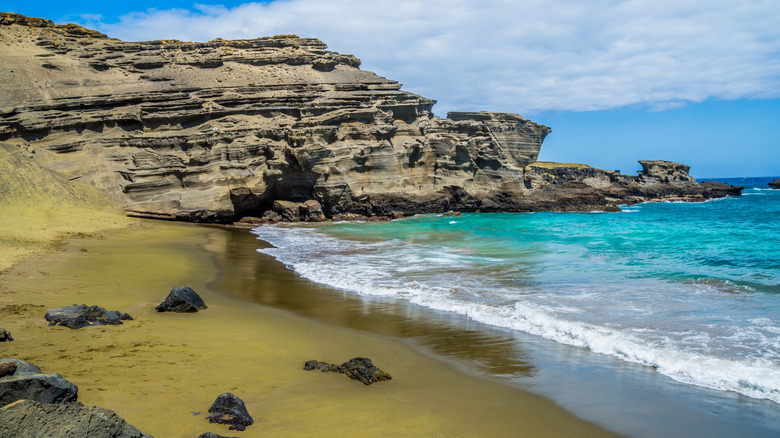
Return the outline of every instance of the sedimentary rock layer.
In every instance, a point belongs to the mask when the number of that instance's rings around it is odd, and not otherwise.
[[[645,161],[638,177],[581,166],[534,164],[549,128],[515,114],[483,112],[451,112],[445,120],[431,113],[435,101],[401,90],[401,84],[359,69],[360,61],[353,56],[329,52],[322,41],[290,35],[231,41],[219,39],[203,43],[174,41],[124,42],[76,25],[54,25],[51,21],[0,12],[0,94],[0,140],[5,148],[15,148],[34,163],[66,177],[93,185],[119,201],[131,214],[168,219],[227,223],[246,217],[317,221],[335,217],[400,217],[407,214],[448,211],[561,211],[618,210],[616,204],[675,197],[698,200],[740,192],[714,183],[699,184],[688,175],[688,166],[662,161]]]
[[[479,112],[450,114],[448,119],[437,118],[430,112],[435,101],[400,90],[401,84],[359,69],[359,59],[329,51],[319,40],[286,35],[249,40],[215,40],[204,43],[173,41],[123,42],[75,25],[54,25],[51,21],[0,13],[0,58],[4,67],[0,81],[0,140],[26,151],[28,158],[71,179],[90,183],[121,201],[130,212],[182,220],[228,222],[247,215],[261,215],[277,201],[319,201],[326,216],[346,213],[373,214],[430,212],[451,209],[515,210],[525,207],[516,201],[527,192],[523,184],[524,167],[536,160],[543,139],[551,130],[514,114]]]

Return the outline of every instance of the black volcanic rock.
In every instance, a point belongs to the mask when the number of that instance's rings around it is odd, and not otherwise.
[[[159,312],[193,313],[200,310],[208,308],[202,299],[192,288],[186,286],[184,287],[173,287],[171,291],[164,301],[155,308]]]
[[[12,358],[2,358],[0,364],[8,368],[12,363],[13,373],[0,377],[0,406],[4,406],[19,400],[26,399],[44,403],[63,403],[77,401],[78,387],[65,379],[59,374],[45,374],[36,366],[23,360]]]
[[[780,189],[780,179],[776,179],[768,183],[769,187],[773,189]]]
[[[58,325],[67,327],[71,329],[77,329],[88,326],[95,325],[121,325],[123,320],[133,320],[130,315],[116,311],[108,311],[101,307],[97,306],[77,305],[75,304],[71,306],[56,308],[47,311],[44,318],[49,322],[49,326],[53,326]]]
[[[699,184],[703,191],[703,196],[708,199],[717,198],[721,198],[727,196],[739,196],[745,187],[743,186],[737,186],[711,181],[703,181]]]
[[[208,433],[201,434],[198,438],[238,438],[236,437],[227,437],[214,433],[210,432],[206,432]]]
[[[384,370],[374,365],[370,359],[361,357],[357,357],[338,365],[312,360],[306,362],[303,369],[308,371],[315,370],[319,370],[322,372],[333,372],[345,374],[353,380],[357,380],[367,385],[378,382],[392,379],[390,375]]]
[[[212,423],[227,424],[230,430],[238,430],[243,431],[248,426],[253,424],[254,420],[249,414],[243,401],[232,393],[223,393],[217,398],[208,411],[211,415],[206,418]]]
[[[10,332],[2,328],[0,328],[0,342],[14,341],[13,340],[13,338]]]

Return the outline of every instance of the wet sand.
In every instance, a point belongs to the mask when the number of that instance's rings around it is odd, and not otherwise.
[[[193,437],[208,431],[230,436],[610,436],[604,431],[571,415],[545,398],[462,372],[446,362],[428,356],[394,337],[399,331],[419,333],[422,345],[428,339],[432,350],[446,358],[448,349],[462,353],[461,343],[471,335],[455,336],[441,328],[390,312],[377,312],[354,300],[354,306],[337,313],[323,301],[300,298],[319,295],[319,287],[298,278],[269,258],[243,257],[248,245],[235,246],[235,239],[255,238],[242,231],[174,223],[136,220],[127,228],[69,240],[59,252],[24,260],[0,275],[0,313],[3,327],[12,332],[16,341],[0,345],[1,354],[34,362],[46,372],[57,372],[79,386],[79,401],[109,408],[143,431],[158,437]],[[136,319],[119,326],[89,327],[78,330],[48,326],[43,316],[47,309],[76,303],[94,305],[129,313]],[[302,371],[304,361],[314,359],[340,363],[358,355],[368,357],[391,374],[394,380],[367,386],[341,375]],[[205,418],[208,407],[222,392],[233,392],[244,400],[256,423],[243,432],[228,431],[226,426],[209,424]],[[190,285],[204,298],[209,308],[196,314],[159,314],[153,310],[173,286]],[[301,299],[302,316],[239,298],[256,290],[258,281],[276,300]],[[339,326],[327,315],[373,326],[378,335]],[[475,347],[472,360],[488,367],[503,363],[499,359],[492,362]],[[219,270],[220,263],[245,263],[236,270]],[[508,372],[523,372],[522,365]],[[297,294],[286,293],[296,287]]]

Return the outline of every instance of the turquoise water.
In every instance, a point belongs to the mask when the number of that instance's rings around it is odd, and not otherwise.
[[[623,207],[623,213],[504,213],[420,216],[387,223],[338,223],[312,227],[260,227],[253,232],[277,248],[262,249],[308,279],[360,295],[392,297],[432,309],[459,314],[474,321],[551,340],[629,363],[645,365],[678,382],[780,403],[780,191],[767,188],[768,178],[720,180],[747,187],[742,196],[699,203],[650,203]]]

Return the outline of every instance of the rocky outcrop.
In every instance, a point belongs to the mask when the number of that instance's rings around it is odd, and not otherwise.
[[[780,189],[780,179],[776,179],[768,183],[769,187],[773,189]]]
[[[248,412],[244,403],[240,398],[231,393],[223,393],[217,398],[208,411],[210,414],[207,418],[209,422],[229,425],[229,430],[238,430],[242,431],[255,422]]]
[[[202,298],[191,288],[186,286],[184,287],[173,287],[171,291],[164,301],[155,308],[157,312],[193,313],[208,308]]]
[[[145,434],[126,422],[114,412],[104,408],[92,406],[85,406],[80,403],[49,404],[28,400],[21,400],[0,409],[0,436],[22,438],[62,438],[79,437],[102,438],[152,438],[151,435]]]
[[[353,380],[357,380],[367,385],[380,381],[391,380],[391,375],[384,370],[375,366],[370,359],[361,357],[356,357],[340,365],[331,364],[326,362],[321,362],[314,360],[307,361],[304,365],[304,370],[310,371],[313,370],[319,370],[322,372],[333,372],[345,374]]]
[[[634,204],[640,202],[671,200],[689,201],[694,202],[719,197],[740,195],[744,187],[708,181],[699,183],[688,174],[689,166],[669,161],[639,161],[643,168],[636,176],[624,175],[617,171],[607,171],[580,164],[539,162],[529,165],[526,169],[525,183],[529,190],[529,198],[538,202],[549,202],[551,210],[566,205],[567,196],[571,198],[570,203],[574,205],[590,205],[592,210],[613,211],[618,209],[617,204]]]
[[[19,400],[25,399],[32,400],[42,403],[63,403],[77,401],[78,388],[59,374],[45,374],[36,366],[23,360],[12,358],[2,358],[0,363],[7,370],[14,370],[0,378],[0,406],[4,406]],[[15,436],[1,434],[0,436]]]
[[[0,84],[0,140],[24,150],[29,158],[71,179],[93,184],[118,200],[134,215],[193,221],[231,222],[246,216],[261,217],[281,201],[302,204],[314,200],[321,206],[298,214],[299,221],[349,214],[369,216],[454,210],[522,210],[524,167],[536,160],[542,141],[551,129],[513,114],[481,112],[450,113],[446,120],[431,113],[435,101],[400,90],[401,84],[359,69],[358,58],[328,51],[320,40],[287,35],[246,40],[215,40],[203,43],[174,41],[123,42],[74,25],[59,26],[45,20],[0,13],[0,58],[4,67]]]
[[[93,325],[121,325],[124,321],[133,319],[129,314],[116,311],[108,311],[100,306],[75,305],[51,309],[45,313],[45,319],[49,322],[49,326],[63,326],[72,329],[77,329]]]

